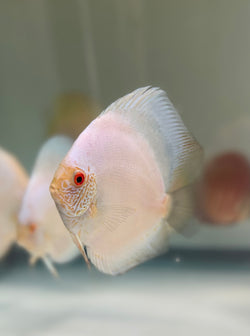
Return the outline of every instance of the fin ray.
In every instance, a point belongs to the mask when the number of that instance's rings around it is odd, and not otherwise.
[[[52,262],[47,256],[44,256],[41,258],[47,268],[51,274],[55,277],[59,277],[58,273],[55,267]]]
[[[148,140],[155,154],[165,181],[166,191],[171,192],[183,187],[192,182],[198,174],[199,169],[202,159],[202,151],[201,147],[192,135],[188,131],[179,115],[163,90],[151,87],[144,87],[136,90],[112,103],[102,114],[110,112],[119,113],[129,120],[132,125]]]
[[[166,252],[168,248],[168,238],[172,231],[172,229],[165,220],[159,220],[159,222],[152,226],[144,223],[147,221],[147,215],[143,214],[143,218],[138,218],[135,209],[125,209],[125,216],[123,213],[121,218],[117,215],[122,212],[117,205],[116,207],[116,211],[108,211],[107,215],[103,215],[102,227],[97,232],[94,239],[86,243],[87,253],[92,263],[102,272],[114,275],[122,273],[135,266],[150,259]],[[114,209],[114,205],[110,208]],[[149,220],[150,224],[153,221]]]
[[[176,191],[171,194],[172,200],[172,208],[167,221],[172,228],[176,231],[181,233],[183,235],[189,237],[195,233],[197,229],[193,223],[192,218],[195,208],[193,184],[187,186]]]
[[[127,221],[129,217],[133,215],[136,211],[135,209],[129,207],[125,207],[121,205],[117,204],[113,205],[107,205],[103,206],[101,205],[99,206],[99,210],[101,213],[105,213],[105,215],[103,219],[103,224],[108,230],[112,232],[116,230],[118,226],[122,225]]]

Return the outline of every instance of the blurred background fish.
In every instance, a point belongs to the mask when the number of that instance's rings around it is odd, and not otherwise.
[[[62,134],[67,135],[75,139],[82,131],[98,114],[100,110],[98,103],[85,94],[80,93],[76,92],[67,92],[58,96],[51,110],[48,125],[48,136],[52,136],[56,134]]]
[[[113,103],[81,133],[65,158],[61,163],[50,186],[51,193],[64,222],[87,262],[89,258],[94,265],[102,272],[115,275],[123,272],[149,259],[166,252],[168,239],[171,231],[171,227],[179,229],[182,222],[192,214],[191,202],[186,195],[185,188],[195,180],[200,169],[202,154],[201,147],[188,131],[164,91],[157,88],[145,87],[134,91]]]
[[[21,203],[24,192],[28,181],[28,177],[26,172],[22,166],[14,156],[2,148],[0,148],[0,258],[7,252],[11,245],[15,242],[17,233],[17,218]]]
[[[250,140],[250,116],[242,114],[229,121],[225,121],[223,125],[214,130],[213,136],[206,147],[205,154],[205,162],[200,180],[196,187],[196,195],[197,217],[199,220],[208,224],[228,226],[242,222],[248,219],[250,214],[250,148],[249,144]]]
[[[57,166],[71,146],[73,141],[69,138],[64,136],[54,136],[44,143],[39,152],[24,196],[18,218],[20,223],[18,227],[18,237],[17,241],[19,245],[25,248],[31,255],[31,260],[32,265],[37,259],[41,258],[53,274],[57,274],[52,262],[56,262],[60,263],[69,261],[77,255],[77,250],[72,242],[71,238],[63,224],[52,199],[49,192],[49,186]]]
[[[229,151],[217,155],[206,162],[201,178],[196,188],[196,197],[197,217],[204,222],[216,225],[228,225],[240,222],[248,218],[250,214],[250,165],[248,159],[242,154],[238,152]]]

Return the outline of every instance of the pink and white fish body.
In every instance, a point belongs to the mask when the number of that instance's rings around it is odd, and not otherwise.
[[[15,157],[4,149],[0,148],[0,259],[7,252],[11,245],[15,242],[17,233],[16,231],[17,225],[17,219],[18,213],[23,195],[28,181],[28,177],[25,170]]]
[[[19,213],[18,244],[28,250],[32,257],[30,262],[34,262],[40,258],[44,261],[51,271],[55,273],[52,262],[64,263],[70,260],[76,256],[78,252],[59,215],[49,192],[49,186],[57,166],[72,145],[72,139],[62,136],[56,136],[49,139],[42,147],[37,157],[27,188],[23,198],[22,205]]]
[[[168,245],[167,241],[173,227],[178,229],[181,224],[190,214],[191,203],[184,190],[195,179],[202,155],[202,151],[198,143],[187,130],[164,91],[156,88],[145,87],[137,90],[123,97],[111,105],[81,133],[64,159],[57,170],[50,187],[51,192],[63,221],[83,255],[93,263],[100,271],[110,274],[122,273],[135,266],[149,259],[166,252]]]

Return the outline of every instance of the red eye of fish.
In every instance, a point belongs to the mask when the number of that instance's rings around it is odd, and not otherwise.
[[[74,178],[74,182],[76,186],[79,186],[83,184],[85,180],[85,175],[81,172],[79,172],[75,174]]]

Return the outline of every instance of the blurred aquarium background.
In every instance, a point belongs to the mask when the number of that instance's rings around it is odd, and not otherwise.
[[[250,0],[73,0],[1,0],[0,8],[0,146],[13,153],[30,173],[39,147],[54,131],[64,132],[65,124],[69,123],[67,111],[73,116],[79,134],[99,112],[113,101],[136,88],[148,85],[158,86],[165,90],[182,117],[186,125],[204,148],[205,157],[220,150],[238,146],[249,158],[250,130]],[[168,335],[250,335],[250,219],[239,224],[228,227],[209,226],[201,224],[197,233],[189,238],[178,235],[172,236],[170,252],[166,255],[139,266],[122,276],[112,277],[100,273],[93,268],[89,271],[81,258],[57,268],[61,277],[55,280],[40,261],[35,267],[28,266],[28,255],[16,246],[0,263],[0,334],[4,336],[13,335]],[[59,126],[60,116],[64,116],[65,123]]]

